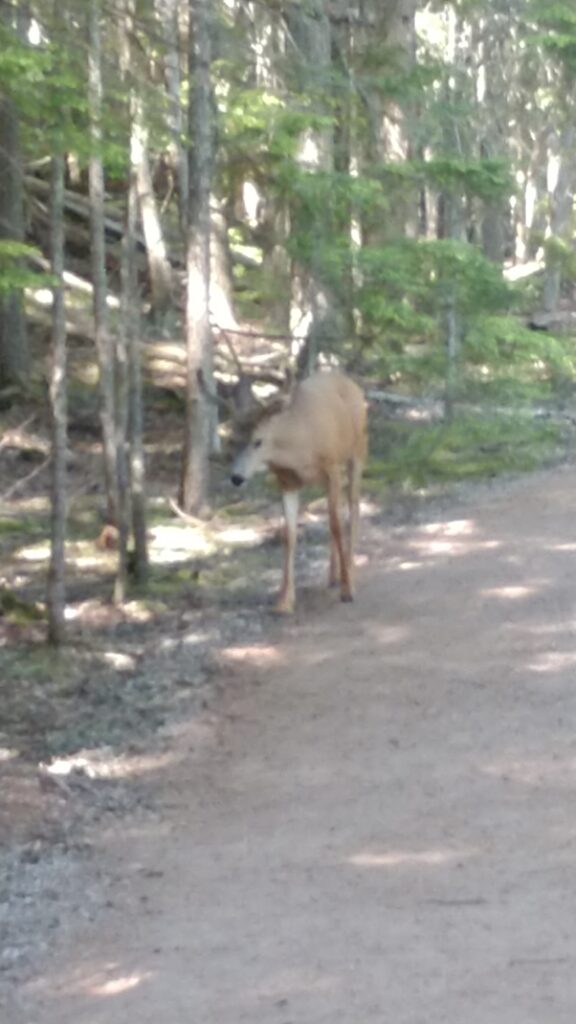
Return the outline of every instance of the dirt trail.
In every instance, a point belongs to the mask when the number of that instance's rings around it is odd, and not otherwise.
[[[273,628],[270,643],[230,653],[231,676],[218,709],[218,722],[184,726],[174,745],[174,763],[159,776],[162,822],[122,827],[101,837],[102,858],[117,875],[109,906],[71,948],[58,951],[44,973],[23,992],[18,1024],[389,1024],[573,1024],[576,1006],[576,471],[569,467],[489,491],[428,523],[390,532],[364,526],[364,551],[368,556],[355,606],[331,605],[314,612],[306,595],[294,625]]]

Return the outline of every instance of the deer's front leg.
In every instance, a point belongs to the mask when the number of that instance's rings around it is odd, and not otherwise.
[[[295,597],[294,569],[299,503],[299,492],[295,490],[281,492],[284,516],[284,563],[282,587],[275,608],[276,613],[289,614],[294,611]]]

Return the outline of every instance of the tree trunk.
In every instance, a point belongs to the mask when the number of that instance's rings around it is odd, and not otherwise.
[[[415,26],[416,0],[366,0],[361,7],[365,21],[361,23],[360,38],[373,51],[378,41],[381,45],[383,56],[382,63],[375,76],[401,76],[410,72],[416,63],[416,33]],[[369,165],[376,170],[387,164],[404,165],[412,155],[412,143],[410,132],[409,106],[405,97],[399,102],[383,95],[378,83],[374,88],[369,80],[364,93],[368,123],[367,157]],[[420,197],[418,188],[399,178],[397,182],[388,184],[389,207],[379,219],[371,218],[363,227],[369,244],[376,245],[418,235],[420,217],[419,210]]]
[[[102,82],[101,73],[100,0],[91,0],[89,15],[89,94],[91,151],[89,163],[89,182],[91,213],[91,252],[95,333],[100,379],[100,410],[102,430],[108,521],[116,526],[118,513],[118,479],[117,475],[115,381],[116,372],[114,347],[108,324],[106,271],[105,263],[104,188],[104,178],[102,158]]]
[[[290,213],[288,200],[260,181],[257,186],[250,180],[243,183],[243,188],[254,189],[262,201],[254,204],[250,216],[245,212],[251,227],[258,230],[258,240],[263,250],[262,275],[270,320],[281,333],[287,334],[290,328],[291,284],[292,263],[287,246],[290,230]],[[250,39],[250,85],[273,95],[281,95],[287,92],[287,32],[281,6],[257,3],[237,5],[237,30]]]
[[[63,226],[64,172],[64,157],[59,155],[52,158],[51,179],[51,273],[57,282],[53,289],[51,357],[50,382],[49,386],[52,427],[51,460],[51,551],[47,592],[48,626],[48,641],[55,646],[61,645],[65,638],[65,547],[67,512],[66,462],[67,457],[66,333],[63,278],[64,270],[64,230]]]
[[[131,86],[130,95],[131,143],[131,169],[127,201],[126,221],[122,249],[122,306],[123,328],[127,346],[128,376],[128,420],[127,424],[132,525],[134,548],[133,576],[137,582],[142,583],[147,579],[149,565],[148,556],[143,428],[143,397],[137,278],[136,249],[136,235],[138,211],[138,195],[136,170],[138,143],[135,137],[135,114],[136,106],[135,87]]]
[[[444,323],[446,346],[446,371],[444,405],[444,419],[449,422],[453,417],[458,388],[458,360],[460,348],[460,329],[458,316],[455,303],[454,289],[448,285],[444,314]]]
[[[491,18],[479,16],[478,22],[473,26],[470,44],[471,52],[478,55],[478,66],[476,72],[476,98],[478,105],[478,119],[480,124],[485,123],[480,142],[479,153],[481,159],[490,159],[506,152],[508,140],[502,136],[507,125],[506,118],[502,116],[502,97],[506,95],[508,84],[506,79],[507,47],[510,27],[508,21],[495,17]],[[481,237],[483,254],[492,261],[501,265],[504,257],[506,230],[510,217],[510,200],[506,197],[501,199],[483,200],[481,212]]]
[[[135,92],[135,106],[133,122],[133,158],[135,162],[141,219],[146,248],[150,277],[152,315],[161,317],[170,307],[172,300],[172,273],[167,253],[161,221],[154,192],[148,152],[149,134],[145,116],[144,105],[139,95]]]
[[[116,342],[116,418],[115,424],[118,492],[117,522],[118,538],[118,556],[117,571],[114,588],[114,603],[120,605],[126,600],[128,585],[128,546],[130,533],[131,507],[128,454],[128,431],[130,404],[129,354],[131,345],[130,338],[133,327],[134,310],[130,285],[130,268],[128,263],[131,253],[126,231],[122,244],[120,275],[121,279],[121,313]]]
[[[571,243],[574,186],[576,175],[575,132],[570,125],[563,134],[558,147],[558,153],[549,155],[549,172],[552,179],[549,183],[550,203],[550,233],[552,244],[548,247],[543,294],[543,308],[548,313],[553,313],[557,310],[562,280],[562,272],[559,254],[555,256],[553,245],[555,240],[558,245]]]
[[[9,94],[5,92],[0,95],[0,241],[24,242],[24,229],[23,193],[19,122],[17,110]],[[0,386],[27,384],[30,372],[30,359],[22,292],[15,289],[7,293],[0,292]],[[8,28],[13,27],[14,15],[17,5],[0,0],[0,22]]]
[[[210,310],[215,323],[219,327],[232,330],[238,326],[233,303],[233,285],[230,255],[228,245],[228,226],[223,202],[212,195],[211,199],[210,274]]]
[[[190,136],[193,142],[190,158],[190,193],[187,242],[187,294],[186,317],[187,367],[187,404],[180,502],[186,513],[201,514],[207,505],[209,484],[210,417],[204,395],[198,384],[198,372],[202,370],[211,389],[213,375],[209,312],[210,290],[210,198],[212,171],[211,65],[211,0],[189,0],[190,24],[189,63],[190,97]]]
[[[300,215],[296,208],[291,211],[291,232],[304,234],[308,241],[308,261],[294,260],[292,267],[290,332],[294,340],[292,355],[296,360],[299,375],[307,375],[314,368],[321,345],[340,333],[339,313],[335,297],[326,283],[322,272],[323,250],[329,231],[324,210],[319,206],[312,211],[307,205],[305,213]],[[331,69],[331,26],[322,0],[311,0],[305,5],[295,5],[289,9],[287,17],[291,38],[296,49],[295,66],[301,89],[314,96],[316,109],[321,113],[327,111]],[[310,127],[301,135],[296,158],[303,175],[334,171],[334,141],[332,127]]]
[[[142,394],[136,249],[136,237],[138,214],[137,162],[139,141],[136,115],[138,107],[132,65],[132,39],[134,32],[135,0],[124,0],[124,9],[120,27],[120,60],[123,83],[128,93],[130,167],[127,196],[126,216],[121,246],[120,277],[121,281],[120,314],[117,354],[117,439],[119,496],[118,516],[119,557],[114,597],[117,603],[123,603],[127,594],[129,570],[138,582],[143,582],[147,576],[148,560],[145,511]],[[128,544],[132,527],[134,541],[133,566],[129,565]]]
[[[179,11],[182,0],[155,0],[155,5],[164,40],[164,71],[168,101],[167,119],[171,138],[169,149],[171,161],[176,176],[180,222],[183,237],[185,238],[187,210],[188,184],[188,169],[185,146],[183,141],[185,132],[185,120],[181,97],[182,76],[181,71],[179,37]]]

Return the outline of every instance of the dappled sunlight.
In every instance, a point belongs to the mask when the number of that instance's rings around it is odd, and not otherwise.
[[[144,624],[153,620],[154,616],[153,611],[142,602],[136,601],[131,601],[123,605],[122,612],[123,620],[138,624]],[[88,600],[82,601],[74,605],[68,605],[65,610],[65,620],[71,622],[88,617],[94,613],[94,609],[100,607],[100,603]],[[107,657],[108,652],[105,652],[105,657]]]
[[[154,527],[150,532],[149,554],[152,562],[156,564],[166,564],[187,561],[194,556],[201,556],[205,557],[215,553],[216,546],[213,540],[209,537],[204,529],[199,529],[189,525],[166,524]]]
[[[381,513],[381,507],[376,502],[371,500],[368,496],[365,495],[360,498],[359,505],[360,518],[366,517],[375,516]]]
[[[53,291],[49,288],[40,287],[38,288],[26,288],[25,293],[28,299],[36,305],[50,309],[53,303]],[[80,291],[84,292],[90,297],[93,292],[93,286],[88,282],[74,274],[66,272],[65,277],[65,281],[67,285],[66,292],[73,297],[75,291]],[[110,309],[117,310],[120,308],[120,301],[117,296],[107,293],[105,300],[106,304]]]
[[[99,552],[94,554],[78,554],[76,555],[67,553],[67,558],[68,564],[73,566],[78,569],[86,569],[99,572],[108,571],[115,565],[115,559],[113,553],[107,554]]]
[[[137,973],[110,979],[103,983],[94,985],[89,990],[90,993],[97,996],[115,996],[134,989],[144,981],[150,978],[150,973]]]
[[[576,666],[576,651],[549,651],[542,652],[525,666],[528,670],[538,674],[543,674],[560,672]]]
[[[50,553],[50,548],[48,539],[33,545],[29,545],[22,548],[17,552],[17,557],[25,562],[45,562],[49,559]]]
[[[462,541],[447,536],[446,538],[436,537],[432,539],[422,540],[415,539],[409,545],[423,556],[454,555],[460,556],[483,550],[494,550],[502,546],[499,541],[480,541],[476,540]]]
[[[176,751],[139,754],[130,755],[126,754],[110,757],[106,751],[94,750],[68,756],[57,757],[42,766],[43,773],[51,777],[63,779],[77,775],[82,775],[91,780],[115,780],[133,778],[169,768],[179,763],[183,757]]]
[[[137,661],[134,656],[118,651],[105,651],[102,656],[102,660],[119,672],[131,672],[135,670],[137,666]]]
[[[92,968],[90,972],[81,971],[75,972],[75,976],[67,979],[63,978],[59,979],[58,986],[59,992],[68,996],[99,997],[105,998],[119,996],[133,991],[145,982],[154,977],[153,972],[146,970],[136,970],[126,974],[117,962],[110,962],[97,969]],[[51,985],[44,978],[41,983],[34,987],[40,992],[50,991]]]
[[[241,545],[251,546],[263,540],[263,530],[252,527],[240,526],[229,526],[218,531],[218,539],[223,542],[229,544],[243,546]]]
[[[481,551],[491,551],[501,547],[501,542],[495,539],[485,539],[474,521],[469,519],[437,521],[419,526],[407,543],[407,547],[417,556],[418,560],[409,557],[396,560],[396,566],[402,571],[410,571],[422,565],[425,560],[434,560],[442,556],[463,556]]]
[[[508,601],[520,600],[534,596],[539,591],[537,586],[518,585],[514,586],[513,585],[490,588],[480,589],[480,594],[485,597],[490,597]]]
[[[251,665],[258,667],[276,666],[282,663],[284,659],[282,653],[278,648],[271,645],[254,644],[252,645],[230,647],[222,652],[222,660],[232,666]]]
[[[20,515],[24,516],[29,515],[45,515],[50,513],[50,500],[48,496],[42,495],[33,495],[19,498],[10,502],[10,515],[15,516]]]
[[[363,851],[348,858],[347,863],[360,868],[389,868],[422,865],[431,867],[452,864],[478,855],[479,851],[477,848],[460,848],[456,849],[442,848],[433,848],[422,851],[400,850],[377,851],[373,850]]]
[[[175,646],[180,644],[188,647],[197,646],[206,642],[206,632],[190,631],[175,640],[172,638],[164,638],[161,643],[161,650],[170,650]]]
[[[446,522],[432,522],[425,525],[420,528],[422,532],[432,536],[447,536],[451,537],[464,536],[468,537],[477,533],[477,528],[472,520],[466,519],[464,520],[454,520]]]

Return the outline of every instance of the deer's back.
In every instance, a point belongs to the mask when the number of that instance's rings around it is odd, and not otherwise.
[[[317,374],[300,383],[296,389],[290,408],[278,418],[278,429],[286,449],[286,465],[290,464],[299,474],[305,482],[323,477],[332,464],[342,464],[354,456],[364,461],[366,454],[366,407],[363,393],[353,381],[340,373],[330,372]]]

